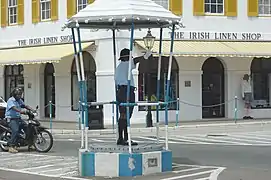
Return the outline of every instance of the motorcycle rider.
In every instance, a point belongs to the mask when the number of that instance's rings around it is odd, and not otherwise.
[[[11,138],[8,143],[10,153],[17,153],[18,151],[16,147],[17,143],[17,138],[20,134],[22,128],[26,134],[27,130],[27,125],[21,118],[21,114],[27,114],[27,110],[29,110],[33,112],[35,112],[36,111],[29,106],[27,104],[26,106],[22,99],[22,89],[20,88],[16,88],[12,91],[11,95],[13,95],[8,99],[7,104],[7,106],[5,114],[5,118],[6,118],[12,131]]]

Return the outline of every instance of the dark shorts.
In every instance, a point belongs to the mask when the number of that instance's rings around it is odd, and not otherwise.
[[[117,95],[117,99],[118,103],[123,103],[127,102],[127,86],[123,86],[125,85],[121,86],[118,86]],[[135,102],[135,87],[132,87],[131,85],[130,92],[130,101],[128,102]],[[119,106],[119,109],[120,113],[126,113],[126,108],[128,107],[124,106]],[[133,113],[134,106],[130,106],[129,109],[130,118],[129,116],[130,119]]]
[[[252,93],[244,93],[244,99],[245,103],[250,104],[251,103],[253,99],[252,98]]]

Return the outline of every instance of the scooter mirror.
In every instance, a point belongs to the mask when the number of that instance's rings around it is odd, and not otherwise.
[[[36,108],[36,110],[40,107],[37,105]]]

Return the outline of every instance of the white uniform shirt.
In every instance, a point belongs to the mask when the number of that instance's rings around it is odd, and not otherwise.
[[[119,65],[117,67],[115,73],[115,79],[116,85],[129,85],[127,84],[128,82],[128,77],[129,65],[129,61],[121,61]],[[134,83],[134,79],[132,74],[132,70],[130,73],[131,74],[131,78],[130,85],[135,87]],[[131,70],[135,69],[136,67],[133,61],[132,63]]]
[[[244,97],[244,93],[252,93],[252,89],[250,79],[249,81],[243,80],[242,83],[242,94]]]

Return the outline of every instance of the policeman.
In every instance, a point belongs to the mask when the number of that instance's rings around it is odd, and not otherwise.
[[[133,77],[132,72],[128,72],[129,70],[129,60],[130,50],[126,48],[125,48],[121,50],[119,61],[120,60],[121,61],[117,67],[116,69],[115,76],[115,80],[117,87],[117,102],[120,103],[125,103],[127,100],[127,92],[128,88],[127,84],[128,80],[128,73],[130,73],[131,75],[130,87],[129,102],[132,102],[131,103],[135,102],[135,95],[134,91],[136,90]],[[127,121],[126,116],[126,107],[124,106],[119,106],[120,117],[119,118],[118,127],[119,137],[117,141],[117,145],[128,145]],[[133,61],[131,65],[131,69],[135,69],[136,68],[136,64],[140,62],[140,59],[142,59],[142,55],[141,57],[133,58]],[[128,118],[130,119],[133,113],[134,106],[130,106],[129,109],[129,116]],[[147,51],[145,55],[144,54],[144,59],[148,59],[151,55],[151,51]],[[132,145],[137,145],[137,143],[132,141]],[[124,134],[124,139],[123,136],[123,132]]]

